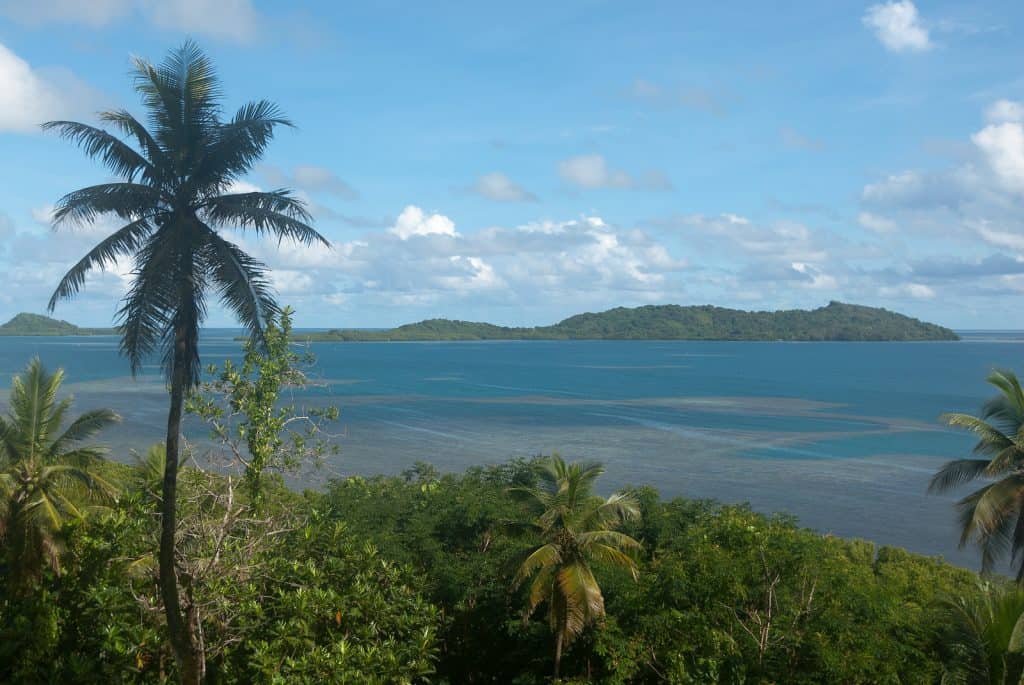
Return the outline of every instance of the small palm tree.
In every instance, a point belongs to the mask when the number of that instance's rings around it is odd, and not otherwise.
[[[150,354],[161,351],[170,389],[165,465],[162,484],[159,583],[171,642],[182,682],[198,684],[206,673],[200,630],[181,600],[175,564],[178,468],[184,396],[200,381],[199,334],[206,311],[206,295],[212,290],[256,339],[261,339],[265,323],[278,309],[267,280],[266,267],[221,234],[222,229],[245,229],[274,238],[329,245],[328,241],[307,224],[312,220],[303,202],[284,189],[267,192],[232,192],[233,185],[258,162],[278,126],[292,126],[275,104],[262,100],[244,105],[228,121],[222,118],[220,85],[212,63],[193,42],[187,42],[158,66],[138,58],[135,62],[135,86],[148,113],[146,126],[125,110],[102,112],[99,119],[133,142],[134,146],[105,130],[73,121],[48,122],[43,129],[55,130],[101,162],[121,180],[75,190],[57,201],[53,223],[91,223],[101,216],[114,216],[125,224],[94,247],[68,271],[54,291],[49,307],[75,295],[84,285],[88,273],[126,258],[135,262],[131,286],[118,313],[122,338],[121,347],[135,373]]]
[[[945,653],[942,678],[943,685],[1015,685],[1021,682],[1024,669],[1024,591],[1018,588],[986,588],[976,596],[951,598],[940,602],[947,616],[946,631],[942,638]]]
[[[3,540],[11,579],[16,587],[24,589],[29,582],[39,577],[47,565],[59,574],[61,546],[60,533],[65,523],[74,518],[81,518],[91,506],[107,502],[115,495],[115,487],[96,472],[95,467],[104,452],[100,447],[80,444],[120,418],[108,409],[91,410],[64,425],[73,398],[56,399],[64,376],[61,369],[49,375],[37,358],[31,361],[23,374],[13,379],[8,416],[0,418],[0,536]]]
[[[957,502],[961,532],[960,547],[971,541],[977,542],[981,550],[982,570],[987,573],[999,559],[1010,553],[1011,563],[1021,557],[1017,575],[1018,582],[1024,581],[1024,518],[1024,394],[1016,375],[1008,371],[994,371],[986,380],[999,390],[999,394],[984,404],[980,416],[956,413],[943,415],[942,419],[949,425],[964,428],[978,435],[978,441],[974,448],[975,457],[948,461],[931,479],[929,492],[943,492],[980,478],[993,481]]]
[[[538,464],[539,485],[535,487],[511,489],[526,494],[541,510],[532,525],[543,543],[531,552],[519,568],[513,580],[513,590],[532,578],[523,620],[528,620],[540,604],[547,602],[549,623],[555,638],[555,678],[559,676],[563,649],[589,625],[605,616],[604,599],[593,569],[594,562],[602,562],[627,569],[637,579],[638,567],[631,554],[640,549],[640,543],[615,529],[625,521],[639,517],[639,507],[632,495],[614,494],[606,499],[594,495],[591,489],[595,481],[605,470],[601,465],[592,463],[567,463],[556,454]]]

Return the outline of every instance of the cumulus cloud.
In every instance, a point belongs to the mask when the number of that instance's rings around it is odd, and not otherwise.
[[[27,2],[20,0],[0,0],[0,14],[23,24],[38,25],[49,23],[80,23],[94,27],[104,26],[138,14],[158,28],[207,36],[213,38],[242,43],[250,41],[259,33],[261,18],[250,0],[34,0]]]
[[[1024,228],[1019,219],[1024,212],[1024,123],[1018,122],[1018,103],[1001,99],[985,110],[986,124],[970,136],[964,152],[957,163],[944,169],[924,171],[910,170],[895,173],[865,186],[860,197],[864,215],[870,217],[865,226],[899,223],[901,232],[968,241],[980,239],[991,246],[1024,251]]]
[[[884,286],[879,289],[879,293],[882,297],[903,299],[907,297],[915,299],[931,299],[935,297],[936,293],[933,288],[924,284],[911,282],[892,286]]]
[[[89,110],[99,99],[98,93],[64,69],[36,69],[1,43],[0,45],[0,132],[38,132],[40,124],[48,120],[77,116]]]
[[[893,52],[922,52],[933,48],[928,29],[922,24],[916,5],[910,0],[898,0],[870,6],[862,19],[864,25],[871,29],[886,49]]]
[[[536,196],[501,172],[492,172],[479,177],[469,189],[470,192],[485,198],[499,202],[533,202],[537,200]]]
[[[414,236],[443,235],[452,237],[457,236],[454,222],[448,217],[438,213],[428,214],[418,207],[410,204],[401,213],[389,231],[404,241]]]
[[[890,219],[867,212],[860,212],[858,215],[858,222],[861,226],[877,233],[889,233],[895,231],[897,227],[896,222]]]
[[[317,301],[335,306],[356,307],[417,308],[418,316],[435,315],[451,304],[536,306],[560,303],[570,309],[588,307],[595,303],[647,302],[662,299],[682,291],[676,274],[689,268],[686,261],[672,256],[668,248],[643,231],[610,225],[598,217],[535,222],[510,227],[493,226],[466,232],[456,231],[454,222],[442,213],[427,213],[412,204],[404,209],[389,230],[365,234],[356,240],[336,242],[331,248],[279,247],[255,242],[244,246],[276,270],[286,272],[274,283],[292,302]]]
[[[576,187],[584,189],[618,189],[669,190],[673,187],[667,176],[661,171],[650,171],[634,176],[624,171],[610,168],[603,156],[598,154],[576,156],[558,162],[558,173],[563,180]]]
[[[1000,124],[1010,122],[1014,122],[1019,123],[1024,122],[1024,103],[1005,99],[1001,99],[993,103],[986,111],[985,115],[988,122],[994,124]]]
[[[1000,124],[990,124],[972,136],[972,140],[982,154],[985,161],[1003,188],[1013,193],[1024,193],[1024,123],[1008,121]]]

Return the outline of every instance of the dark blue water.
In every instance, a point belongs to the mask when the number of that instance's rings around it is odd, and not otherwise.
[[[970,565],[975,554],[956,550],[950,497],[925,496],[928,478],[945,459],[967,455],[972,442],[967,436],[944,428],[936,419],[945,411],[975,411],[991,393],[983,378],[993,367],[1024,368],[1024,336],[1018,332],[967,332],[964,341],[952,343],[767,343],[607,341],[314,344],[320,386],[298,400],[339,405],[343,414],[338,426],[341,454],[323,469],[322,476],[351,473],[397,473],[417,460],[427,460],[446,470],[549,451],[606,462],[605,488],[652,483],[665,494],[749,502],[759,510],[787,510],[815,529],[898,544]],[[113,338],[0,338],[0,374],[5,380],[37,353],[50,366],[65,367],[68,386],[83,407],[110,406],[124,415],[126,423],[107,436],[117,459],[162,438],[166,398],[157,366],[148,366],[133,380]],[[204,362],[219,362],[239,351],[230,331],[208,331],[203,342]],[[201,441],[205,433],[192,426],[193,440]]]

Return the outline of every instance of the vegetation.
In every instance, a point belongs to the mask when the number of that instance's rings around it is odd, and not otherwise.
[[[631,340],[636,339],[710,340],[861,341],[957,340],[958,336],[952,330],[882,309],[834,302],[812,311],[796,310],[769,312],[749,312],[710,306],[688,306],[668,305],[627,308],[621,307],[595,314],[590,313],[577,315],[550,326],[527,328],[511,328],[482,323],[433,319],[386,330],[338,329],[303,336],[312,341],[443,341],[447,340],[594,339]]]
[[[1021,682],[1024,677],[1024,591],[1018,587],[995,587],[971,596],[952,597],[941,601],[948,615],[948,626],[942,640],[947,654],[943,672],[942,683],[977,683],[981,685],[998,685]]]
[[[79,327],[66,321],[54,319],[46,316],[28,313],[20,313],[0,326],[0,336],[78,336],[101,335],[112,335],[116,333],[115,329],[88,328]]]
[[[215,437],[206,472],[195,460],[175,465],[178,492],[176,566],[190,633],[200,637],[201,677],[205,683],[545,683],[556,670],[564,683],[864,683],[1005,682],[1020,673],[1020,593],[997,580],[982,584],[974,573],[901,550],[829,537],[799,528],[791,519],[705,501],[661,500],[652,488],[632,488],[606,498],[591,494],[602,468],[552,457],[521,460],[442,476],[427,463],[417,463],[400,477],[339,478],[320,491],[296,492],[285,487],[280,471],[315,456],[319,438],[291,437],[280,417],[309,417],[309,412],[280,401],[303,357],[274,341],[288,330],[288,310],[268,327],[269,346],[248,349],[249,366],[225,366],[190,398],[189,408],[208,421]],[[81,512],[46,522],[45,535],[62,541],[61,564],[37,563],[27,575],[10,572],[23,559],[14,537],[3,539],[5,571],[0,577],[0,682],[153,683],[189,677],[173,646],[163,639],[166,627],[157,547],[162,533],[161,501],[168,461],[163,445],[155,445],[131,467],[101,461],[95,448],[73,447],[67,436],[83,439],[111,418],[109,413],[86,414],[62,433],[54,432],[70,402],[56,398],[60,375],[48,376],[35,362],[15,386],[4,436],[33,434],[9,426],[47,427],[28,443],[55,466],[75,465],[88,456],[89,473],[77,495],[101,497],[107,507],[85,510],[69,492],[47,495]],[[273,444],[257,481],[245,439],[250,429],[261,435],[256,450]],[[521,618],[543,605],[548,609],[548,626]],[[5,455],[34,453],[5,444]],[[267,439],[270,425],[282,431]]]
[[[8,416],[0,419],[0,682],[118,683],[513,683],[580,683],[906,683],[1019,681],[1024,664],[1024,602],[1019,588],[898,549],[819,535],[786,518],[706,501],[662,500],[652,488],[638,486],[605,498],[593,493],[601,466],[542,456],[445,475],[419,462],[400,477],[337,478],[323,490],[293,491],[283,475],[317,461],[332,445],[326,426],[338,415],[333,407],[295,407],[286,392],[310,382],[291,340],[290,309],[279,310],[268,289],[265,268],[219,234],[230,226],[303,242],[326,241],[309,226],[305,206],[287,191],[232,193],[229,188],[257,162],[276,128],[290,123],[264,100],[244,106],[228,122],[221,118],[219,85],[209,60],[189,42],[159,66],[136,61],[136,87],[148,112],[148,128],[123,109],[100,116],[138,148],[101,129],[73,122],[48,123],[122,179],[69,193],[57,204],[55,223],[88,222],[110,213],[126,223],[73,266],[54,292],[50,307],[80,291],[88,272],[126,256],[135,260],[134,281],[119,311],[121,346],[135,371],[151,353],[162,351],[170,392],[166,442],[150,446],[129,465],[105,461],[89,440],[118,417],[104,409],[68,419],[72,398],[58,398],[63,372],[48,374],[37,359],[13,382]],[[557,338],[834,339],[954,339],[953,332],[881,310],[834,303],[812,312],[745,313],[708,307],[645,307],[582,315],[542,329],[509,329],[459,322],[424,322],[396,335],[360,332],[364,339]],[[948,463],[932,482],[940,490],[981,477],[998,479],[960,502],[965,541],[979,541],[986,571],[1002,553],[1024,550],[1020,440],[1024,397],[1014,374],[999,371],[989,379],[1001,392],[977,417],[950,415],[946,421],[979,433],[978,457]],[[241,361],[201,371],[197,340],[210,288],[252,333]],[[207,423],[213,440],[201,459],[182,448],[181,421],[186,410]],[[14,329],[67,330],[66,325],[16,316]],[[551,659],[549,629],[527,619],[544,604],[556,645]]]
[[[593,495],[591,489],[595,481],[604,471],[599,464],[566,464],[558,455],[538,464],[539,486],[519,487],[514,490],[529,496],[541,509],[532,526],[544,543],[532,551],[519,567],[513,582],[513,589],[530,580],[524,620],[528,619],[541,603],[547,603],[549,625],[555,637],[554,676],[558,679],[563,651],[586,627],[605,617],[604,597],[593,571],[593,564],[598,561],[627,569],[636,579],[638,566],[630,554],[640,548],[640,544],[629,536],[616,530],[622,522],[640,517],[638,505],[630,495],[614,494],[606,499]]]
[[[1024,582],[1024,509],[1022,505],[1024,490],[1024,393],[1015,374],[1008,371],[995,371],[988,376],[987,381],[999,390],[999,394],[985,404],[979,417],[963,414],[947,414],[942,417],[949,425],[967,429],[979,436],[974,451],[976,457],[953,460],[945,464],[931,480],[930,491],[943,492],[980,478],[993,481],[960,500],[957,505],[961,530],[961,546],[973,541],[980,547],[983,572],[991,570],[996,562],[1009,552],[1013,561],[1018,562],[1017,581]]]
[[[106,502],[113,498],[115,488],[94,470],[103,450],[98,447],[80,444],[120,418],[110,410],[92,410],[65,424],[72,398],[56,399],[64,374],[60,371],[49,375],[37,358],[31,361],[23,374],[14,378],[9,400],[10,412],[6,418],[0,417],[0,538],[3,542],[3,560],[12,589],[21,590],[40,577],[45,565],[59,574],[62,549],[61,530],[69,519],[82,517],[88,506]]]
[[[263,100],[243,105],[230,120],[222,120],[221,89],[211,61],[190,41],[157,65],[138,58],[135,62],[135,87],[148,113],[148,128],[125,110],[102,112],[99,118],[136,143],[137,149],[103,129],[72,121],[53,121],[43,125],[75,143],[122,180],[79,189],[59,199],[54,214],[55,226],[71,222],[90,223],[107,214],[127,223],[97,245],[64,275],[50,301],[51,312],[59,300],[74,296],[84,284],[88,271],[110,265],[120,256],[134,259],[133,282],[118,314],[123,350],[135,372],[151,353],[161,351],[171,390],[165,447],[166,461],[160,501],[159,579],[168,632],[183,683],[198,684],[204,678],[203,640],[193,607],[182,603],[176,564],[177,486],[181,423],[185,394],[200,382],[199,331],[206,311],[205,296],[211,288],[257,340],[262,337],[267,318],[278,312],[266,279],[266,267],[220,235],[220,228],[239,228],[305,243],[328,242],[306,223],[311,219],[303,203],[284,189],[270,192],[231,192],[232,184],[247,173],[260,158],[277,127],[291,125],[274,104]]]

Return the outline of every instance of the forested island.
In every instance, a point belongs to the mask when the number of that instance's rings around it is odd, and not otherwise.
[[[116,330],[111,328],[83,328],[68,322],[41,315],[23,312],[18,314],[8,321],[0,326],[0,336],[75,336],[108,335],[116,334]]]
[[[901,341],[958,340],[959,336],[950,329],[883,309],[832,301],[826,306],[811,310],[749,311],[710,306],[651,305],[632,308],[620,307],[601,312],[575,315],[553,325],[533,327],[506,327],[486,323],[441,319],[430,319],[385,330],[337,329],[303,335],[310,341],[433,341],[478,340],[722,340],[749,341]]]

